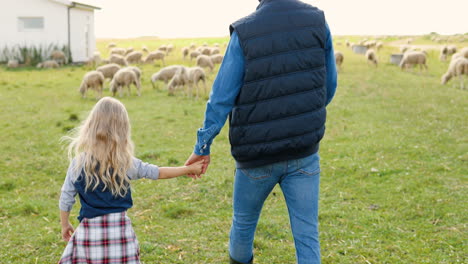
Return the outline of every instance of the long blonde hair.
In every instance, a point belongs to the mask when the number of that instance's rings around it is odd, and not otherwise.
[[[75,129],[75,136],[66,137],[71,141],[68,150],[68,155],[71,160],[75,159],[74,168],[76,172],[84,169],[86,187],[85,190],[91,189],[93,191],[98,187],[100,183],[104,184],[104,190],[109,189],[114,196],[119,196],[124,197],[130,189],[130,180],[127,175],[127,171],[133,166],[133,153],[134,147],[131,138],[131,128],[128,115],[124,105],[119,101],[110,97],[104,97],[98,101],[87,118],[80,127]]]

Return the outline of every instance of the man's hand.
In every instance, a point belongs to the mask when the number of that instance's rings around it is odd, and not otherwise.
[[[193,174],[187,176],[194,178],[193,179],[201,178],[201,174],[205,174],[207,169],[210,162],[210,155],[197,155],[194,153],[193,152],[186,162],[185,165],[186,166],[190,165],[198,161],[204,161],[202,171],[200,175],[197,175]]]

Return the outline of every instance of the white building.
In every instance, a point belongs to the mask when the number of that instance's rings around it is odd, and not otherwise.
[[[1,0],[0,7],[0,51],[5,47],[14,47],[15,45],[40,46],[46,46],[51,44],[60,46],[67,45],[70,49],[73,62],[78,62],[85,61],[92,56],[95,50],[94,10],[101,8],[86,3],[85,1],[57,0]]]

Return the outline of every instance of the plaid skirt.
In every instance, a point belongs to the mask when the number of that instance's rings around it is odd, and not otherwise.
[[[140,263],[138,242],[131,224],[130,218],[126,215],[126,212],[121,212],[117,213],[113,213],[89,219],[84,218],[70,239],[58,264],[118,264],[116,263],[136,264]]]

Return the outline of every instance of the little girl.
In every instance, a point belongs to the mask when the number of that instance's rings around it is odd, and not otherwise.
[[[87,118],[78,130],[78,136],[70,138],[69,155],[71,162],[61,192],[59,207],[61,212],[62,238],[68,243],[59,263],[79,264],[84,263],[140,263],[138,242],[126,211],[133,206],[130,184],[130,180],[135,180],[143,178],[152,179],[167,179],[185,175],[200,175],[202,170],[203,162],[199,162],[189,166],[177,167],[161,167],[143,162],[133,156],[133,144],[131,139],[130,124],[127,112],[123,104],[116,99],[105,97],[96,104]],[[75,201],[75,194],[79,194],[81,206],[78,218],[80,223],[75,232],[69,220],[70,212]]]

